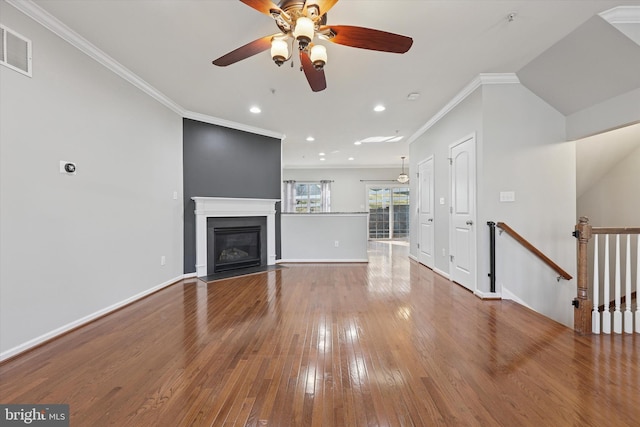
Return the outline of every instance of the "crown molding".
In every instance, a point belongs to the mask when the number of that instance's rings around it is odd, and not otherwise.
[[[418,138],[445,116],[477,89],[484,85],[507,84],[520,84],[519,79],[515,73],[481,73],[466,86],[448,103],[411,136],[409,137],[408,142],[410,144]]]
[[[284,138],[284,134],[273,131],[252,126],[215,117],[200,113],[184,110],[181,115],[185,118],[199,121],[225,127],[265,136],[275,138],[282,140]]]
[[[13,0],[6,0],[6,2],[17,9],[24,14],[66,41],[93,59],[170,109],[178,114],[182,114],[184,109],[169,98],[111,57],[74,31],[52,15],[30,0],[25,1]]]
[[[186,110],[178,104],[94,45],[31,0],[4,0],[9,4],[58,36],[111,71],[136,87],[182,117],[256,134],[282,139],[284,135],[273,131],[258,128]]]
[[[599,14],[601,17],[611,24],[640,24],[640,6],[619,6],[603,12]]]

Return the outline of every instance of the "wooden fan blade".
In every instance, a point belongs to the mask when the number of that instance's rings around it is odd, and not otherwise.
[[[271,10],[276,10],[280,11],[281,9],[275,4],[269,0],[239,0],[243,3],[247,5],[264,14],[271,16]]]
[[[260,38],[238,48],[211,62],[217,66],[227,66],[262,52],[271,48],[271,40],[276,34]]]
[[[305,9],[308,5],[312,4],[316,4],[318,7],[319,11],[319,15],[321,16],[327,13],[338,1],[339,0],[307,0],[305,5]]]
[[[324,70],[316,70],[311,61],[307,52],[300,49],[300,59],[303,70],[310,86],[313,92],[318,92],[326,89],[326,80]]]
[[[379,30],[353,26],[337,25],[324,26],[319,29],[320,32],[329,30],[328,38],[331,42],[347,46],[371,50],[395,53],[404,53],[408,51],[412,45],[413,39],[409,37]]]

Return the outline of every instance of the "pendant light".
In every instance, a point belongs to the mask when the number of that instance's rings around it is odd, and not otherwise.
[[[404,162],[405,156],[403,156],[401,157],[402,161],[402,171],[396,180],[400,183],[404,184],[408,182],[409,181],[409,177],[408,174],[405,173],[404,168]]]

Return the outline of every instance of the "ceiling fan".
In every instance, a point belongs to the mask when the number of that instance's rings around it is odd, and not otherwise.
[[[279,66],[291,59],[294,43],[297,41],[301,67],[313,92],[323,91],[326,87],[324,67],[327,61],[326,47],[313,42],[316,38],[347,46],[385,52],[404,53],[409,50],[413,42],[412,38],[379,30],[361,27],[344,25],[327,25],[327,13],[339,0],[281,0],[278,6],[269,0],[239,0],[243,3],[273,18],[280,32],[257,39],[228,53],[213,61],[213,65],[222,66],[229,65],[270,49],[273,61]]]

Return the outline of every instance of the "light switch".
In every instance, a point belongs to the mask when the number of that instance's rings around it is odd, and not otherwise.
[[[505,192],[500,192],[500,202],[514,202],[515,200],[515,192],[513,191],[503,191]]]
[[[445,203],[445,198],[443,197],[442,196],[439,200],[440,205],[444,205]]]

